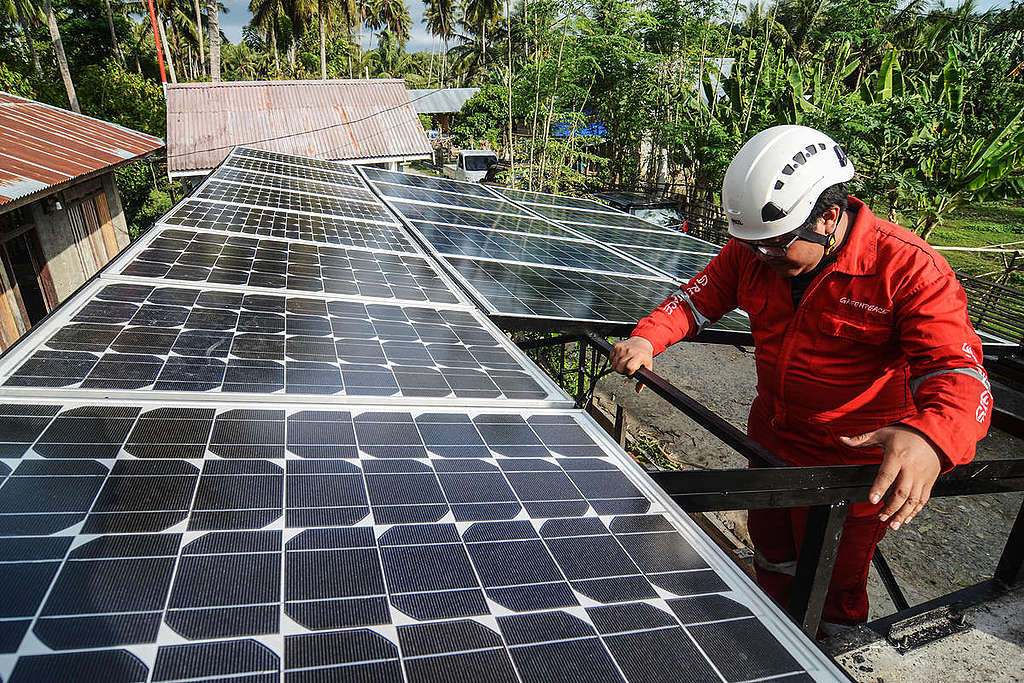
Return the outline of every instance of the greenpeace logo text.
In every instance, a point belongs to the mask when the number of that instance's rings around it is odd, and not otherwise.
[[[890,313],[892,309],[885,308],[859,301],[852,300],[847,297],[843,297],[839,300],[841,304],[846,305],[873,313],[882,315],[886,315]]]

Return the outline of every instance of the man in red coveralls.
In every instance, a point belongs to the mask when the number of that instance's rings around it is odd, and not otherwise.
[[[637,325],[629,339],[616,343],[610,359],[615,370],[626,375],[652,365],[652,358],[673,343],[693,335],[737,306],[748,314],[755,344],[757,392],[748,420],[748,435],[793,465],[881,464],[867,502],[851,505],[822,617],[824,633],[868,619],[866,584],[871,556],[888,527],[897,531],[921,510],[939,473],[971,460],[990,423],[992,396],[982,361],[981,343],[969,322],[966,297],[947,262],[925,242],[904,228],[875,217],[862,202],[846,194],[845,183],[853,178],[854,166],[837,143],[819,131],[800,126],[778,126],[757,134],[737,153],[726,174],[721,198],[732,238],[708,266]],[[781,604],[787,606],[808,509],[751,510],[748,519],[759,583]]]

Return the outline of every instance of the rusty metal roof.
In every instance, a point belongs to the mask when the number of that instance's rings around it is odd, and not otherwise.
[[[0,91],[0,212],[12,207],[15,201],[22,203],[31,196],[52,192],[81,178],[144,156],[164,146],[163,140],[127,128]]]
[[[178,176],[207,171],[218,165],[235,145],[245,145],[272,151],[331,160],[410,159],[430,157],[431,147],[401,79],[358,80],[326,80],[192,83],[167,85],[168,172]]]

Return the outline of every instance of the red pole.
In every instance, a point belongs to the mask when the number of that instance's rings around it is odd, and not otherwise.
[[[157,21],[154,7],[153,0],[148,0],[148,6],[152,29],[153,30],[156,52],[159,68],[162,83],[166,84],[167,82],[161,44],[157,25]]]

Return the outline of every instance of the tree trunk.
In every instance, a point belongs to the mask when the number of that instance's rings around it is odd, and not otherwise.
[[[287,57],[293,77],[296,69],[296,46],[294,36],[290,42]]]
[[[432,36],[432,42],[429,62],[428,69],[428,73],[426,87],[429,89],[433,71],[434,53],[435,52],[436,36]]]
[[[108,23],[109,30],[111,35],[112,44],[116,60],[123,68],[125,65],[125,59],[120,49],[115,29],[112,12],[110,4],[110,0],[104,0],[105,7]]]
[[[172,58],[165,31],[163,17],[158,8],[156,9],[158,30],[164,54],[167,69],[172,83],[177,83],[176,74]]]
[[[270,31],[270,41],[272,45],[275,67],[275,73],[279,79],[281,76],[281,72],[279,54],[277,43],[276,32],[275,27],[273,22],[271,22]]]
[[[326,80],[327,78],[326,61],[326,33],[325,22],[321,8],[319,19],[320,60],[321,79]]]
[[[930,216],[923,222],[920,234],[921,239],[927,242],[932,232],[939,224],[939,220],[937,216]]]
[[[196,17],[196,21],[198,44],[198,53],[199,73],[201,77],[206,74],[206,70],[204,60],[204,39],[201,15],[201,9],[199,0],[194,0],[194,9]]]
[[[69,69],[67,60],[58,26],[53,11],[51,0],[43,0],[48,27],[54,47],[55,54],[59,69],[69,100],[70,105],[73,111],[80,114],[81,110]]]
[[[24,37],[30,53],[36,78],[42,78],[42,71],[38,53],[30,33],[31,26],[25,15],[21,0],[15,0],[15,4],[19,23],[21,25]]]
[[[209,43],[210,77],[213,82],[219,82],[221,78],[219,17],[217,4],[217,0],[208,0],[207,8],[208,12],[209,34]]]

